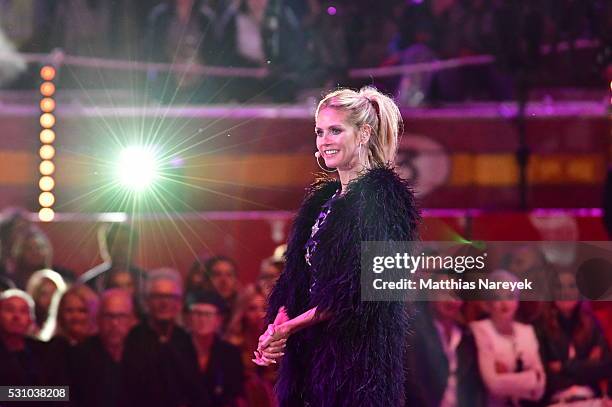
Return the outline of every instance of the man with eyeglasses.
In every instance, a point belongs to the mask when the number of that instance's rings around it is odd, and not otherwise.
[[[125,347],[123,388],[121,397],[122,405],[129,406],[145,405],[149,407],[177,407],[194,405],[196,389],[197,355],[189,334],[177,324],[177,318],[181,310],[183,295],[182,279],[178,272],[172,269],[158,269],[150,272],[145,285],[145,300],[147,311],[145,321],[134,327],[127,337]]]
[[[77,363],[75,367],[74,384],[71,396],[77,406],[108,407],[118,406],[120,390],[125,339],[136,322],[132,297],[127,290],[115,288],[107,290],[101,295],[101,304],[98,314],[98,322],[99,334],[89,338],[76,349]]]

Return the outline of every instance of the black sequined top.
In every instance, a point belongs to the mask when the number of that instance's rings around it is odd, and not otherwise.
[[[339,188],[335,193],[323,206],[314,224],[311,229],[311,235],[305,245],[305,259],[308,266],[312,267],[311,259],[315,252],[318,244],[317,234],[321,227],[322,227],[331,211],[332,204],[340,195],[341,191]],[[311,282],[309,291],[311,293],[316,283],[316,277],[314,273],[311,273]]]

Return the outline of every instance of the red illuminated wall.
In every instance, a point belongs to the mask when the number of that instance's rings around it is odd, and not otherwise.
[[[185,273],[198,253],[225,254],[236,259],[239,265],[242,278],[246,282],[252,281],[258,273],[261,260],[271,255],[277,245],[285,242],[290,225],[290,214],[278,214],[272,219],[257,215],[260,219],[226,220],[205,220],[192,216],[187,219],[158,219],[140,220],[135,224],[140,233],[139,264],[148,269],[164,266],[174,267]],[[437,216],[426,213],[421,229],[422,240],[451,240],[459,237],[478,240],[608,240],[599,217],[591,216],[540,216],[510,213],[483,214],[471,216]],[[85,221],[67,221],[39,224],[49,235],[54,246],[56,264],[72,269],[79,274],[101,261],[98,255],[96,235],[99,224]]]

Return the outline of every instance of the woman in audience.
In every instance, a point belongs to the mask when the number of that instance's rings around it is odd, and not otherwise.
[[[543,396],[545,387],[545,376],[538,350],[538,343],[533,327],[515,321],[515,317],[518,306],[518,294],[505,290],[500,290],[496,295],[496,300],[485,303],[490,317],[480,321],[471,322],[470,326],[475,336],[478,354],[478,362],[482,379],[488,392],[486,405],[490,407],[518,406],[521,400],[537,401]],[[500,282],[514,282],[518,281],[514,275],[504,270],[497,270],[489,275],[489,280]]]
[[[254,284],[244,290],[238,300],[236,311],[228,327],[226,338],[229,342],[240,348],[246,375],[246,396],[250,406],[266,407],[275,405],[275,398],[272,390],[276,379],[276,370],[274,366],[258,366],[252,363],[252,349],[257,347],[260,332],[265,328],[265,319],[266,299],[263,293]]]
[[[546,368],[548,380],[546,399],[552,403],[601,397],[607,386],[608,392],[612,390],[609,383],[612,376],[612,355],[600,328],[586,302],[581,301],[573,273],[569,271],[561,271],[558,276],[554,289],[556,301],[548,304],[543,315],[542,322],[538,324],[541,353]]]
[[[48,341],[56,330],[57,314],[60,299],[67,289],[67,285],[60,274],[50,269],[43,269],[34,272],[28,281],[26,287],[26,291],[33,299],[35,303],[35,327],[33,333],[37,338],[43,341]]]
[[[538,287],[538,296],[545,298],[549,296],[544,290],[549,284],[551,276],[555,274],[554,266],[547,261],[546,257],[540,248],[534,245],[521,245],[514,248],[503,258],[501,267],[513,274],[520,280],[527,279],[533,282],[534,286]],[[540,318],[543,311],[544,305],[544,301],[536,301],[529,297],[530,292],[526,292],[526,295],[521,297],[516,319],[521,322],[526,323],[532,323]]]
[[[193,343],[197,353],[199,370],[197,376],[198,390],[198,400],[197,405],[211,405],[221,407],[233,407],[244,406],[244,381],[243,364],[240,357],[240,350],[235,346],[221,339],[219,333],[223,320],[223,315],[226,310],[226,306],[222,298],[214,292],[199,292],[191,294],[186,300],[187,320],[191,333]]]
[[[62,337],[69,343],[73,345],[81,342],[88,337],[96,333],[97,328],[96,321],[96,317],[99,305],[99,299],[96,293],[88,287],[84,285],[78,285],[72,287],[64,293],[59,303],[58,322],[58,329],[56,333],[56,337]]]
[[[252,345],[257,345],[260,331],[265,327],[265,314],[266,300],[262,292],[256,286],[252,285],[244,290],[237,302],[237,309],[230,322],[226,337],[230,342],[242,348],[244,347],[246,352],[252,354]],[[249,361],[253,355],[247,355]]]
[[[67,290],[61,298],[57,316],[57,327],[55,336],[49,343],[49,350],[47,365],[53,367],[52,377],[54,385],[68,385],[72,382],[71,375],[75,363],[74,359],[76,347],[98,331],[96,318],[99,306],[99,300],[97,294],[86,285],[76,285]]]

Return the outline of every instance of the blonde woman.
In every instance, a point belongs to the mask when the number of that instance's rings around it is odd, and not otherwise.
[[[59,303],[57,315],[57,325],[55,335],[49,343],[48,359],[45,364],[51,368],[50,380],[52,385],[70,385],[73,379],[72,375],[76,360],[76,348],[88,338],[97,333],[97,317],[99,306],[99,298],[93,290],[84,285],[74,285],[63,294]]]
[[[75,285],[66,291],[59,302],[58,318],[56,336],[61,336],[72,345],[76,345],[97,332],[97,316],[99,305],[99,297],[93,290],[84,285]]]
[[[257,366],[250,362],[252,355],[252,350],[258,346],[259,333],[265,328],[266,298],[259,286],[254,284],[246,287],[238,298],[236,310],[229,323],[225,340],[240,348],[245,371],[245,395],[250,406],[267,407],[272,407],[276,405],[272,389],[276,378],[276,366]]]
[[[517,322],[515,318],[519,303],[517,292],[499,290],[494,301],[486,301],[485,306],[489,317],[479,321],[474,321],[470,325],[476,341],[480,373],[487,391],[486,407],[520,406],[521,402],[527,400],[536,402],[541,399],[545,390],[546,378],[539,352],[538,342],[533,326]],[[496,270],[488,276],[490,280],[498,282],[518,282],[517,277],[506,270]]]
[[[270,325],[260,339],[254,362],[265,366],[280,361],[279,378],[276,388],[280,406],[354,406],[385,407],[401,405],[404,391],[404,350],[408,326],[404,303],[397,302],[362,302],[360,296],[360,251],[362,241],[416,241],[419,217],[411,187],[395,171],[393,165],[402,126],[400,111],[392,99],[368,86],[359,90],[341,89],[330,93],[321,100],[316,111],[314,134],[317,161],[322,159],[326,167],[338,173],[338,178],[324,177],[314,183],[305,199],[294,222],[288,245],[286,266],[271,294],[267,318]]]

